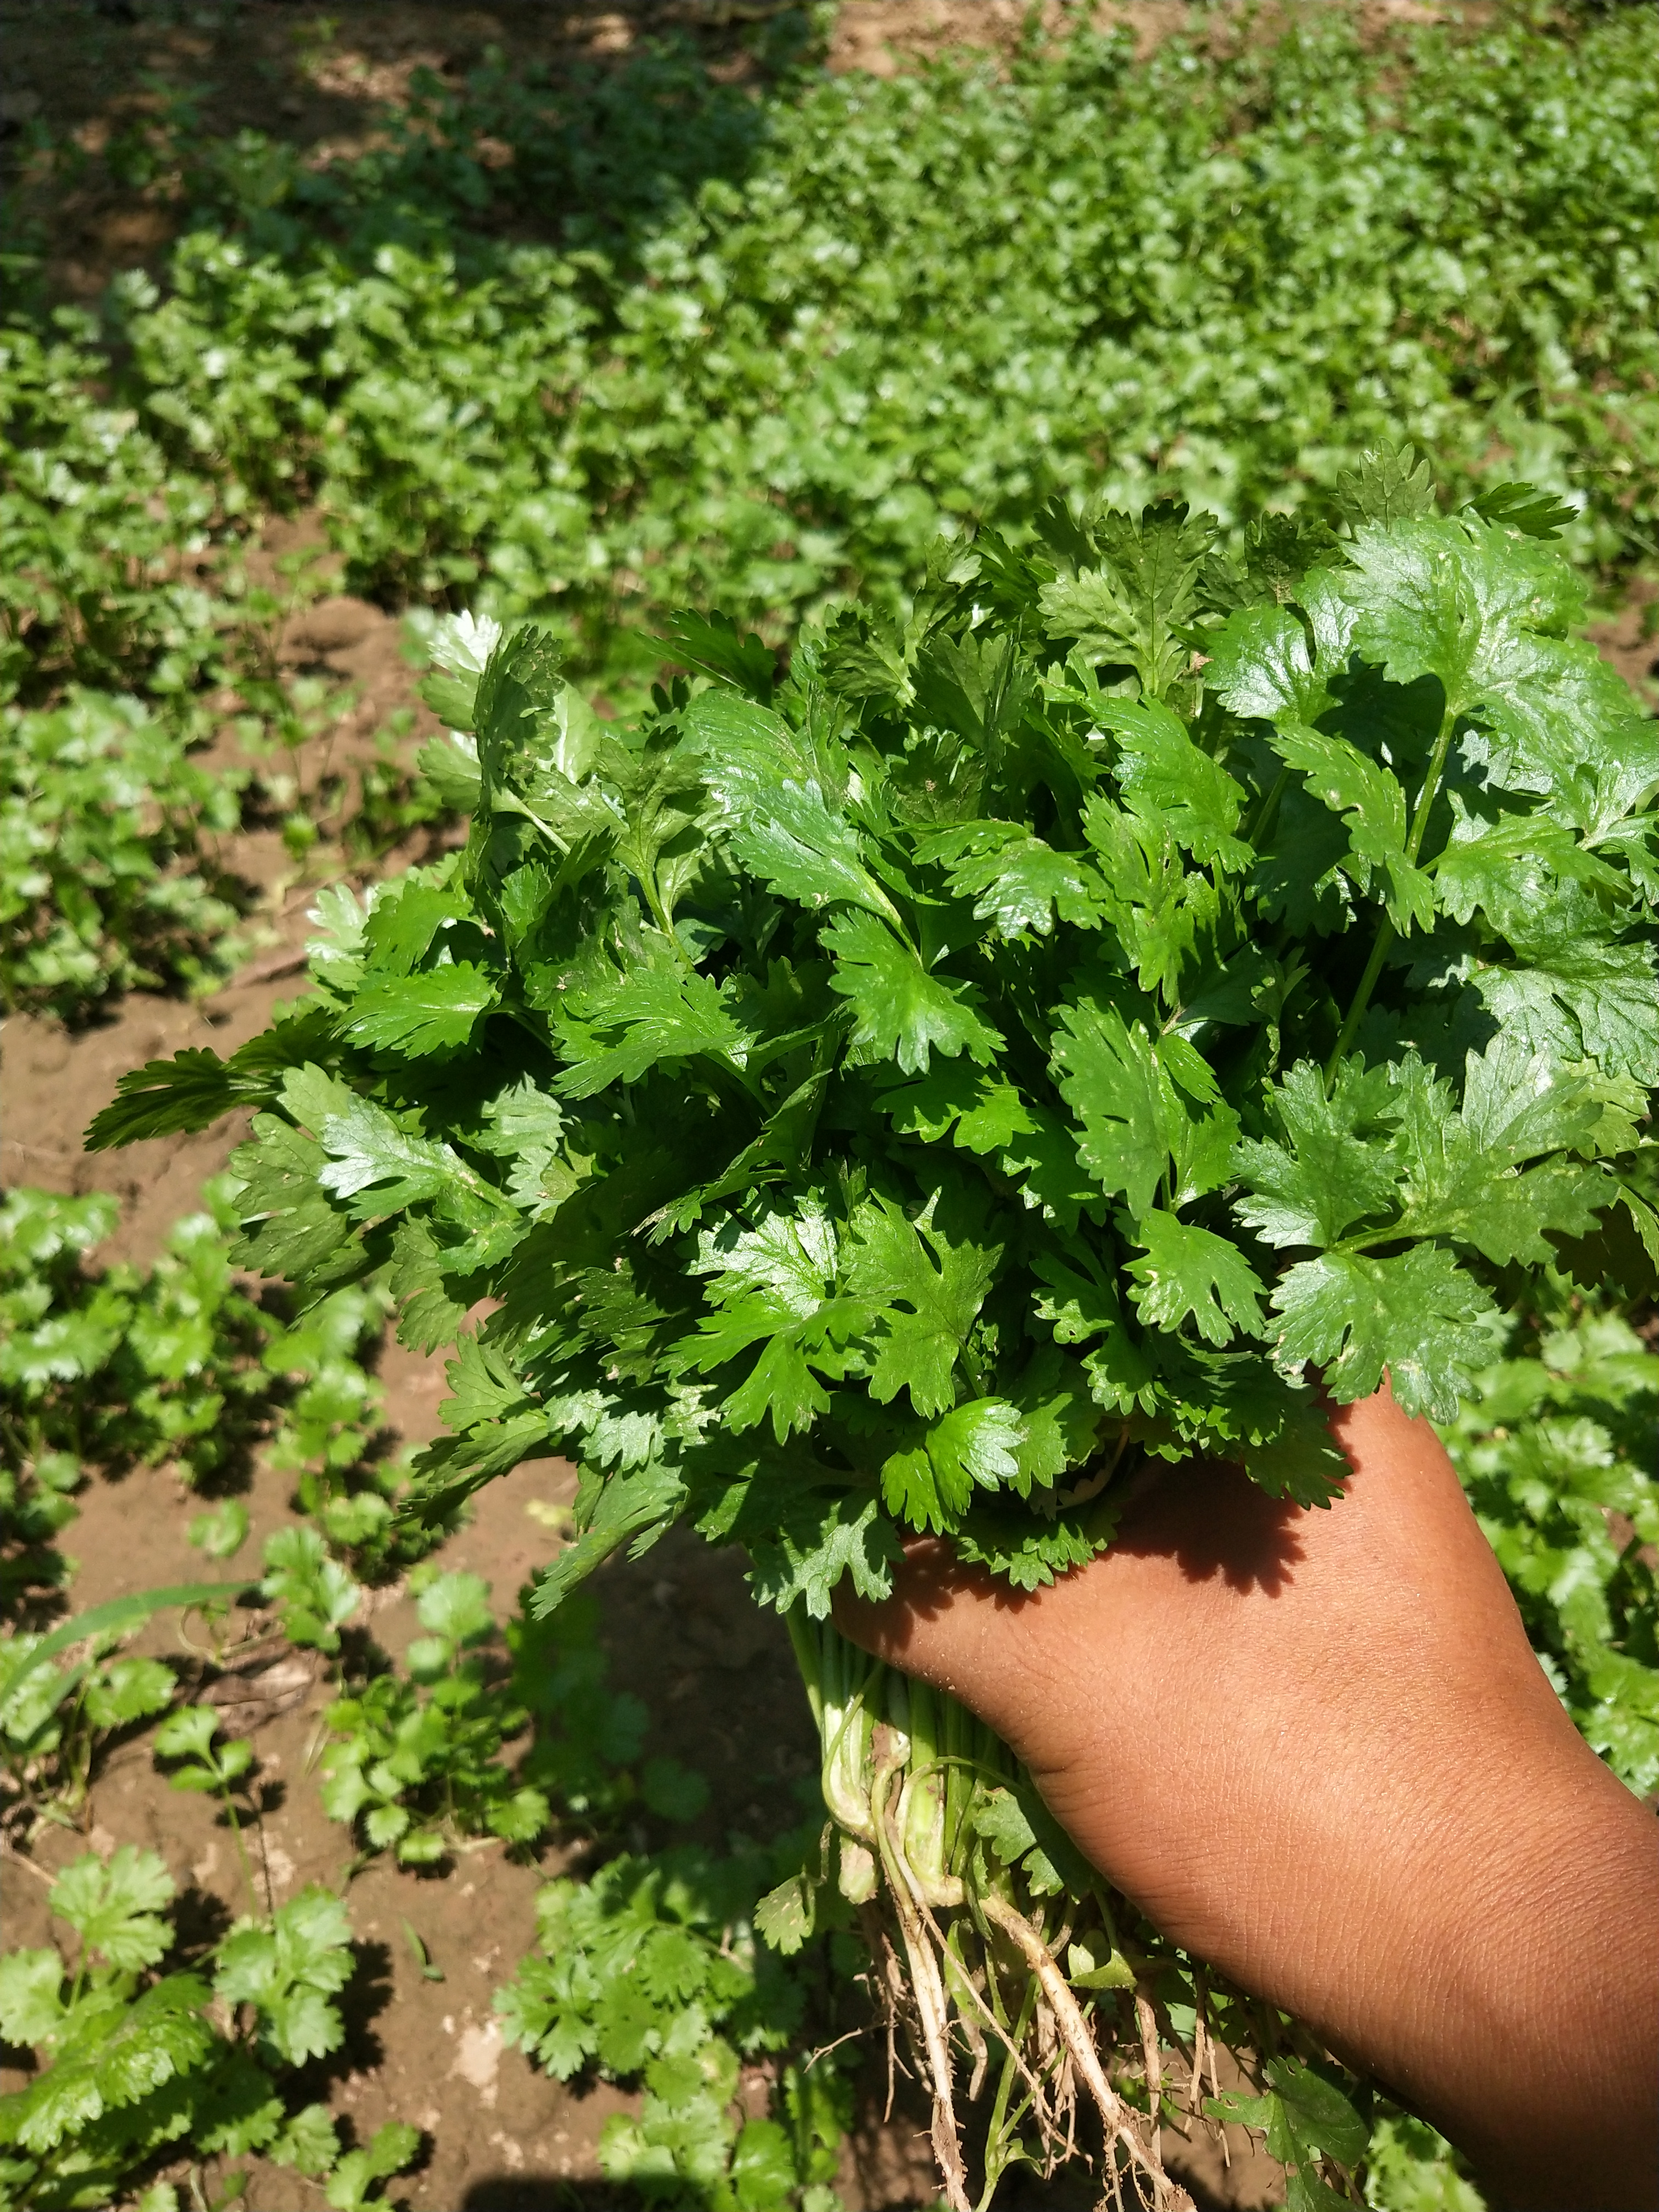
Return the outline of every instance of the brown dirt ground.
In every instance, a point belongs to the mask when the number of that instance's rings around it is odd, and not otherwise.
[[[1650,712],[1659,713],[1659,585],[1650,579],[1637,578],[1621,606],[1589,626],[1588,634],[1605,659],[1616,667]]]

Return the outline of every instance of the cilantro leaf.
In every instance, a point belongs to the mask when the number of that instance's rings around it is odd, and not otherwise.
[[[709,1372],[763,1342],[760,1358],[721,1410],[736,1433],[752,1428],[769,1412],[780,1443],[795,1429],[806,1429],[830,1401],[807,1359],[836,1374],[839,1361],[833,1346],[868,1318],[857,1306],[836,1301],[836,1233],[823,1214],[771,1215],[752,1230],[729,1228],[717,1237],[704,1233],[696,1272],[715,1277],[709,1291],[720,1311],[701,1317],[696,1336],[682,1345],[676,1357],[690,1369]]]
[[[1623,898],[1626,884],[1618,871],[1547,813],[1510,815],[1494,823],[1474,823],[1466,817],[1455,825],[1453,837],[1431,865],[1437,904],[1460,923],[1468,923],[1477,910],[1484,910],[1497,928],[1505,933],[1512,921],[1525,929],[1526,915],[1563,880],[1577,881],[1602,895]]]
[[[174,1896],[174,1886],[160,1855],[128,1844],[118,1847],[106,1864],[91,1853],[74,1860],[59,1875],[50,1895],[52,1912],[75,1928],[88,1949],[100,1954],[114,1967],[132,1970],[155,1963],[172,1945],[172,1928],[159,1914]]]
[[[337,1259],[351,1236],[350,1218],[331,1205],[318,1178],[327,1160],[321,1146],[275,1115],[256,1115],[251,1141],[232,1154],[229,1170],[238,1180],[237,1203],[244,1230],[232,1254],[240,1262],[276,1278],[309,1281]]]
[[[169,1060],[152,1060],[118,1079],[116,1099],[95,1115],[84,1136],[87,1150],[99,1151],[161,1136],[204,1129],[244,1101],[266,1102],[272,1090],[268,1074],[243,1079],[212,1049],[200,1047],[185,1048]]]
[[[476,963],[461,960],[388,981],[367,983],[356,995],[344,1026],[348,1036],[363,1045],[422,1055],[459,1049],[467,1043],[480,1017],[495,1003],[498,994],[495,979]]]
[[[1346,519],[1352,525],[1395,523],[1433,513],[1436,500],[1430,463],[1418,455],[1409,441],[1394,445],[1384,441],[1365,450],[1358,468],[1340,471],[1337,481],[1338,503]]]
[[[845,1576],[860,1595],[877,1601],[892,1595],[892,1568],[902,1553],[890,1522],[883,1517],[878,1499],[873,1496],[800,1503],[780,1523],[774,1535],[755,1538],[749,1546],[753,1563],[749,1582],[758,1600],[785,1613],[799,1601],[812,1620],[828,1619],[832,1593]]]
[[[1171,1143],[1182,1116],[1142,1023],[1127,1024],[1115,1006],[1088,1003],[1062,1008],[1052,1048],[1061,1093],[1083,1126],[1079,1155],[1108,1195],[1123,1195],[1137,1221],[1150,1212],[1162,1181],[1171,1166]]]
[[[1002,822],[975,822],[959,825],[918,842],[915,857],[922,865],[936,862],[945,865],[954,892],[975,899],[975,918],[992,922],[1000,937],[1013,938],[1028,930],[1047,936],[1053,929],[1055,917],[1086,928],[1095,926],[1097,909],[1089,878],[1076,859]]]
[[[1470,518],[1363,527],[1351,549],[1355,571],[1341,579],[1341,589],[1354,611],[1353,646],[1400,684],[1429,674],[1441,681],[1449,717],[1479,712],[1492,733],[1480,743],[1489,775],[1506,790],[1545,793],[1569,821],[1585,817],[1584,797],[1590,796],[1588,822],[1609,819],[1606,793],[1630,788],[1618,757],[1630,747],[1632,718],[1629,692],[1592,647],[1559,635],[1582,612],[1583,591],[1565,565],[1537,541]]]
[[[1192,740],[1183,722],[1158,699],[1141,702],[1103,701],[1098,713],[1118,741],[1120,784],[1133,809],[1168,823],[1177,844],[1201,864],[1234,872],[1249,862],[1251,849],[1237,834],[1243,795],[1235,778]]]
[[[992,1790],[975,1808],[974,1826],[1005,1866],[1022,1866],[1034,1895],[1053,1895],[1089,1881],[1086,1864],[1034,1788],[1027,1781],[1016,1789]]]
[[[466,1171],[452,1149],[407,1133],[387,1112],[367,1100],[348,1096],[343,1113],[328,1115],[319,1132],[328,1160],[317,1170],[316,1183],[341,1200],[360,1201],[352,1210],[362,1218],[372,1218],[439,1195]]]
[[[0,1957],[0,2041],[18,2049],[40,2046],[52,2041],[63,2029],[67,2015],[62,1995],[64,1977],[63,1963],[56,1948],[13,1950]]]
[[[1567,885],[1551,905],[1528,921],[1516,917],[1508,928],[1518,965],[1474,963],[1469,981],[1488,1012],[1503,1030],[1515,1033],[1533,1050],[1547,1052],[1568,1062],[1589,1058],[1651,1089],[1659,1083],[1659,957],[1651,943],[1612,937],[1592,899],[1576,885]]]
[[[917,1413],[926,1417],[945,1411],[954,1401],[954,1372],[994,1274],[1001,1247],[980,1243],[970,1234],[956,1237],[937,1222],[938,1194],[913,1223],[890,1200],[866,1204],[854,1217],[847,1279],[850,1296],[876,1311],[883,1330],[870,1380],[871,1395],[884,1404],[906,1390]]]
[[[1537,538],[1553,538],[1575,517],[1575,509],[1548,493],[1525,483],[1504,481],[1486,486],[1468,501],[1469,508],[1483,520]]]
[[[889,1510],[912,1528],[941,1533],[956,1526],[977,1486],[993,1490],[1019,1477],[1018,1450],[1025,1437],[1025,1425],[1017,1407],[996,1399],[979,1399],[963,1403],[931,1424],[916,1443],[887,1457],[881,1469],[882,1496]]]
[[[635,1082],[657,1064],[708,1057],[740,1066],[751,1037],[720,986],[707,976],[666,966],[635,966],[625,979],[573,998],[557,1024],[565,1065],[556,1081],[559,1096],[577,1101],[595,1096],[616,1082]]]
[[[1322,1368],[1328,1389],[1338,1402],[1346,1403],[1371,1394],[1388,1374],[1396,1400],[1406,1412],[1449,1420],[1469,1376],[1490,1355],[1492,1340],[1486,1324],[1496,1311],[1490,1296],[1438,1245],[1421,1245],[1400,1256],[1380,1259],[1352,1254],[1328,1255],[1292,1266],[1273,1292],[1272,1304],[1280,1317],[1277,1356],[1292,1371],[1310,1362]]]
[[[1267,2063],[1267,2092],[1256,2097],[1233,2091],[1206,2100],[1206,2110],[1214,2117],[1265,2130],[1268,2154],[1286,2166],[1286,2212],[1334,2212],[1348,2200],[1322,2179],[1316,2169],[1322,2152],[1353,2166],[1364,2158],[1371,2130],[1341,2092],[1298,2061],[1280,2059]]]
[[[775,716],[714,693],[696,702],[691,724],[708,751],[720,745],[727,763],[725,775],[714,769],[715,786],[726,806],[730,842],[738,861],[775,891],[814,909],[841,902],[863,908],[896,926],[898,912],[865,860],[857,829],[830,799]]]
[[[459,1337],[455,1357],[444,1370],[453,1395],[441,1404],[440,1413],[447,1425],[457,1430],[468,1429],[519,1413],[529,1402],[523,1382],[508,1358],[497,1348],[483,1341],[476,1333]]]
[[[853,1044],[874,1057],[895,1058],[907,1073],[926,1072],[933,1051],[949,1058],[964,1052],[981,1064],[990,1063],[999,1047],[998,1035],[978,1012],[981,996],[971,983],[942,980],[928,973],[914,951],[883,924],[867,915],[839,917],[824,928],[822,942],[836,958],[830,988],[849,1000],[857,1019]]]
[[[202,2014],[210,1993],[195,1975],[178,1974],[155,1983],[116,2013],[106,2032],[78,2040],[5,2103],[7,2138],[33,2156],[51,2153],[67,2137],[79,2136],[106,2114],[122,2112],[201,2065],[214,2041],[213,2031]]]
[[[1133,1224],[1133,1237],[1143,1248],[1142,1256],[1129,1261],[1127,1271],[1133,1285],[1130,1295],[1144,1322],[1174,1332],[1190,1315],[1201,1335],[1210,1343],[1224,1345],[1237,1329],[1251,1334],[1259,1328],[1264,1286],[1252,1267],[1228,1240],[1160,1210],[1152,1210]]]
[[[1103,518],[1096,549],[1101,563],[1044,585],[1038,605],[1050,636],[1073,637],[1089,659],[1126,663],[1133,669],[1146,698],[1162,698],[1188,668],[1191,652],[1181,632],[1196,609],[1200,578],[1215,535],[1209,518],[1189,518],[1185,504],[1163,501],[1137,518],[1116,514]]]
[[[769,704],[776,678],[776,659],[772,652],[757,635],[740,632],[731,617],[717,611],[706,616],[690,610],[679,610],[668,617],[665,639],[690,665],[728,678],[763,705]]]
[[[674,1469],[648,1464],[634,1473],[613,1474],[604,1482],[590,1519],[576,1540],[537,1579],[530,1607],[532,1617],[543,1620],[553,1613],[563,1598],[615,1551],[627,1545],[630,1557],[638,1557],[672,1524],[686,1501],[685,1486]]]
[[[1079,1525],[1077,1516],[1062,1516],[1051,1522],[1033,1521],[1029,1515],[991,1507],[976,1500],[952,1538],[957,1554],[966,1564],[981,1565],[1017,1589],[1030,1591],[1050,1586],[1063,1575],[1084,1565],[1108,1547],[1115,1528],[1113,1516],[1097,1509],[1088,1517],[1087,1529]]]
[[[1304,626],[1288,609],[1274,605],[1238,608],[1206,639],[1206,684],[1236,715],[1310,729],[1334,705],[1322,676],[1314,672]]]
[[[1308,791],[1330,811],[1341,816],[1349,837],[1348,859],[1363,890],[1369,888],[1374,873],[1385,878],[1384,902],[1391,921],[1403,935],[1413,925],[1426,930],[1432,921],[1434,902],[1432,880],[1406,855],[1408,825],[1406,795],[1396,779],[1346,740],[1295,725],[1277,726],[1271,743],[1287,765],[1304,773]]]
[[[1304,1060],[1288,1071],[1272,1097],[1275,1117],[1291,1141],[1288,1146],[1267,1139],[1241,1144],[1236,1163],[1247,1194],[1235,1203],[1237,1216],[1272,1245],[1328,1247],[1358,1221],[1392,1210],[1398,1177],[1387,1146],[1397,1109],[1384,1070],[1366,1070],[1350,1060],[1340,1064],[1329,1091],[1318,1066]]]

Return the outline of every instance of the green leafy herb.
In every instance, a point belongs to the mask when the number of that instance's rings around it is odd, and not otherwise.
[[[51,1909],[77,1939],[73,1972],[54,1947],[0,1954],[0,2040],[34,2052],[37,2069],[25,2087],[0,2099],[0,2174],[20,2205],[171,2201],[143,2189],[145,2178],[185,2148],[198,2159],[242,2157],[257,2151],[325,2181],[329,2203],[343,2212],[383,2202],[371,2185],[408,2165],[418,2146],[418,2133],[403,2123],[384,2127],[364,2151],[343,2152],[324,2107],[296,2106],[291,2071],[339,2046],[344,2029],[334,1998],[356,1972],[346,1909],[329,1891],[307,1889],[270,1915],[239,1921],[217,1943],[159,1973],[178,1942],[167,1910],[175,1889],[161,1856],[124,1844],[105,1863],[89,1852],[65,1866],[52,1890]]]
[[[653,1857],[617,1857],[584,1884],[563,1879],[546,1886],[537,1897],[538,1948],[495,1997],[506,2036],[562,2081],[587,2074],[643,2086],[639,2112],[614,2114],[600,2136],[599,2160],[607,2178],[655,2197],[695,2191],[754,2212],[788,2206],[829,2212],[827,2189],[851,2114],[850,2088],[830,2062],[784,2067],[776,2115],[742,2117],[735,2106],[740,2059],[784,2050],[799,2024],[801,1989],[754,1940],[757,1888],[771,1870],[767,1854],[751,1850],[724,1860],[689,1847]]]

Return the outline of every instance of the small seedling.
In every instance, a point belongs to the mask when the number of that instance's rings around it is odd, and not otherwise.
[[[256,1903],[252,1875],[234,1795],[239,1784],[246,1790],[246,1778],[255,1765],[255,1753],[246,1741],[231,1740],[217,1744],[221,1718],[212,1707],[188,1706],[171,1714],[156,1730],[152,1742],[156,1760],[177,1762],[168,1778],[173,1789],[219,1796],[239,1860],[251,1903]]]
[[[239,1498],[228,1498],[190,1521],[187,1534],[190,1543],[212,1559],[225,1559],[233,1557],[246,1540],[251,1524],[247,1506]]]

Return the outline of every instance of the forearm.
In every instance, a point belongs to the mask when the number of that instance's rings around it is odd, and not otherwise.
[[[1185,1923],[1233,1978],[1293,2012],[1454,2140],[1510,2204],[1552,2212],[1659,2208],[1659,1824],[1588,1748],[1558,1703],[1526,1643],[1513,1605],[1432,1432],[1377,1401],[1344,1412],[1340,1431],[1360,1480],[1328,1516],[1302,1518],[1292,1584],[1264,1610],[1288,1617],[1292,1587],[1313,1598],[1325,1648],[1294,1660],[1280,1636],[1240,1653],[1233,1749],[1218,1754],[1191,1810],[1198,1850],[1217,1852],[1217,1885],[1196,1927],[1192,1895],[1164,1897],[1164,1875],[1113,1822],[1100,1844],[1123,1872],[1146,1882],[1154,1919]],[[1146,1665],[1153,1665],[1159,1611],[1148,1607]]]
[[[1391,1832],[1376,1858],[1389,1870],[1362,1954],[1376,1964],[1352,1984],[1358,2005],[1329,2032],[1462,2148],[1508,2203],[1553,2212],[1659,2208],[1659,1822],[1594,1756],[1545,1686],[1498,1576],[1452,1491],[1437,1442],[1383,1401],[1350,1408],[1340,1425],[1356,1469],[1392,1484],[1437,1491],[1448,1523],[1408,1571],[1393,1601],[1407,1630],[1392,1660],[1409,1662],[1414,1606],[1424,1636],[1461,1609],[1468,1632],[1433,1655],[1431,1707],[1413,1729],[1413,1698],[1395,1696],[1405,1731],[1387,1755],[1397,1722],[1377,1735],[1388,1774]]]
[[[1178,1777],[1162,1778],[1188,1842],[1177,1860],[1164,1842],[1146,1849],[1098,1796],[1109,1766],[1097,1767],[1081,1802],[1077,1769],[1038,1775],[1059,1818],[1153,1919],[1237,1983],[1300,2019],[1359,2073],[1376,2078],[1464,2150],[1496,2200],[1528,2212],[1654,2212],[1659,2206],[1659,1824],[1569,1730],[1540,1753],[1536,1739],[1506,1744],[1489,1727],[1481,1743],[1455,1743],[1439,1771],[1367,1774],[1352,1767],[1332,1790],[1269,1759],[1261,1737],[1244,1729],[1237,1759],[1217,1762],[1189,1802]],[[1232,1814],[1217,1830],[1217,1788]]]
[[[1650,2212],[1659,2204],[1659,1835],[1651,1815],[1585,1752],[1580,1771],[1562,1777],[1547,1802],[1489,1803],[1453,1823],[1457,1832],[1415,1899],[1403,1898],[1395,1926],[1371,1937],[1365,1969],[1339,1996],[1323,2031],[1345,2057],[1382,2080],[1466,2151],[1488,2189],[1519,2212]],[[1468,1881],[1447,1881],[1449,1868],[1469,1869]]]

